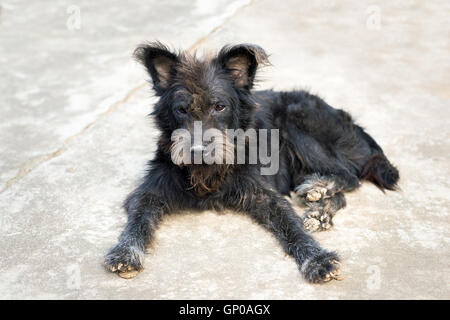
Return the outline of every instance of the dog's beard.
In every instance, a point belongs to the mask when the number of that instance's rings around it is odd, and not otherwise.
[[[222,186],[230,171],[231,166],[227,165],[218,165],[214,164],[212,165],[191,165],[187,166],[190,176],[189,182],[191,186],[189,189],[193,189],[198,196],[204,196],[212,193],[217,190]]]
[[[201,163],[195,163],[193,152],[191,152],[191,136],[189,132],[183,130],[172,133],[172,144],[170,148],[171,158],[174,164],[181,167],[186,167],[189,172],[189,182],[191,187],[200,197],[211,193],[218,189],[223,183],[229,172],[234,161],[235,153],[235,145],[227,136],[217,129],[211,138],[202,154]]]
[[[229,139],[227,135],[216,129],[214,129],[213,134],[208,142],[199,159],[199,161],[195,161],[194,154],[191,150],[191,136],[189,132],[185,130],[180,130],[173,133],[171,138],[173,142],[170,147],[171,158],[173,163],[179,166],[196,165],[224,165],[226,166],[234,164],[235,152],[235,144]]]

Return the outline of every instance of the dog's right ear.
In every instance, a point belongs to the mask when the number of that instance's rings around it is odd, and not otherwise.
[[[169,87],[175,72],[175,66],[178,61],[178,57],[174,53],[170,52],[166,46],[159,42],[152,42],[154,43],[144,44],[137,47],[134,53],[134,57],[146,67],[152,79],[154,89],[157,95],[160,95]]]

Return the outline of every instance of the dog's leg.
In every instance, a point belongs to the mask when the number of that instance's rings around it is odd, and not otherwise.
[[[327,230],[332,227],[332,219],[338,210],[345,207],[346,203],[343,192],[354,190],[359,186],[359,182],[357,178],[352,176],[346,177],[331,175],[325,176],[317,174],[313,174],[306,177],[303,182],[295,188],[295,192],[304,205],[308,206],[308,209],[303,216],[303,220],[304,228],[311,232]]]
[[[247,197],[244,205],[245,209],[251,216],[255,220],[275,235],[282,245],[286,253],[292,256],[296,261],[303,276],[309,281],[315,283],[320,283],[329,281],[333,279],[338,279],[339,265],[339,259],[336,253],[324,249],[303,229],[302,220],[295,212],[287,200],[277,193],[270,190],[263,190],[263,192],[255,197]]]
[[[149,194],[142,194],[135,191],[127,200],[124,206],[128,214],[128,220],[125,228],[120,236],[118,244],[111,248],[105,257],[105,267],[112,272],[117,272],[122,278],[132,278],[136,276],[139,271],[143,269],[143,263],[146,247],[152,239],[155,230],[162,216],[166,210],[164,202],[159,197]]]

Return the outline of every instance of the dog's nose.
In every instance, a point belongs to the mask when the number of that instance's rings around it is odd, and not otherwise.
[[[190,151],[195,153],[198,152],[202,152],[206,150],[206,147],[202,145],[195,145],[191,147],[190,150]]]

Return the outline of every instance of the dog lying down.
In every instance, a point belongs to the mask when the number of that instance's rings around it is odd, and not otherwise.
[[[141,185],[129,195],[124,204],[129,219],[117,243],[105,256],[106,269],[130,279],[143,269],[144,254],[160,222],[166,214],[192,210],[232,210],[249,216],[276,237],[287,254],[294,258],[303,277],[311,283],[321,283],[339,278],[339,256],[334,252],[325,249],[311,236],[311,232],[327,230],[333,225],[332,220],[337,211],[346,205],[344,194],[358,188],[361,181],[368,180],[383,190],[395,190],[399,177],[398,171],[389,161],[378,144],[359,126],[355,124],[348,113],[331,107],[321,99],[304,91],[252,91],[258,66],[269,64],[268,57],[261,47],[249,44],[226,46],[215,56],[201,59],[186,52],[175,53],[159,42],[138,46],[134,55],[146,68],[151,78],[154,91],[159,98],[152,113],[160,132],[157,150],[149,165],[149,170]],[[285,197],[290,195],[292,190],[307,208],[301,216],[296,213]]]

